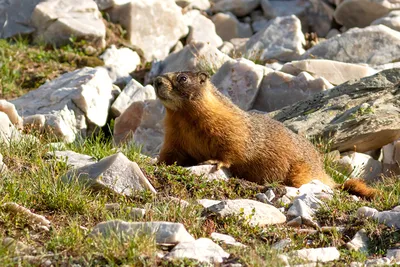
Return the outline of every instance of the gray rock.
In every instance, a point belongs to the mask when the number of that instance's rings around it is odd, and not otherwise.
[[[303,223],[302,218],[303,217],[300,216],[296,217],[293,219],[287,222],[287,226],[294,227],[300,227]]]
[[[5,237],[2,241],[2,246],[8,250],[13,255],[23,255],[36,254],[37,252],[34,247],[29,246],[24,243],[20,241],[18,241],[13,238],[9,237]]]
[[[215,180],[221,180],[228,181],[231,176],[231,175],[228,169],[224,168],[222,168],[216,171],[216,166],[214,165],[200,165],[196,166],[189,167],[185,168],[187,169],[192,173],[199,176],[203,175],[203,177],[210,181]]]
[[[96,162],[96,161],[93,157],[86,155],[77,153],[73,151],[56,151],[52,152],[48,152],[46,156],[53,157],[59,161],[66,162],[66,164],[71,166],[75,169],[80,168],[86,165],[91,164]]]
[[[210,1],[214,3],[211,7],[211,11],[215,13],[220,12],[227,12],[227,11],[231,12],[237,16],[241,17],[250,14],[253,10],[259,6],[260,2],[260,0],[212,0]]]
[[[272,71],[265,74],[260,85],[259,92],[254,102],[253,109],[270,112],[284,107],[308,98],[317,93],[333,87],[328,81],[323,78],[315,78],[305,72],[301,72],[299,75],[295,76],[278,71]]]
[[[386,266],[390,265],[391,261],[389,258],[385,257],[381,258],[373,259],[370,259],[366,260],[363,266],[366,267]]]
[[[258,225],[261,226],[282,223],[286,221],[286,217],[277,209],[273,206],[256,201],[252,200],[244,199],[236,199],[234,200],[224,200],[214,205],[207,208],[208,211],[216,213],[223,217],[227,216],[232,215],[240,216],[242,214],[245,220],[252,226]]]
[[[139,55],[135,52],[128,48],[124,47],[117,49],[114,44],[110,47],[99,57],[104,61],[104,65],[108,71],[111,78],[113,82],[118,84],[123,83],[128,83],[132,79],[129,73],[133,72],[136,68],[141,62]]]
[[[149,74],[149,82],[155,77],[162,74],[169,72],[184,71],[200,71],[200,70],[209,72],[214,73],[227,61],[232,59],[228,56],[223,53],[213,46],[205,43],[193,43],[185,46],[183,49],[176,53],[169,55],[165,60],[152,64],[152,68]]]
[[[226,252],[218,245],[214,243],[211,239],[205,238],[201,238],[194,241],[186,242],[181,242],[172,249],[164,258],[167,259],[181,259],[185,258],[192,259],[202,262],[206,262],[211,264],[222,263],[224,259],[229,257],[230,254]]]
[[[368,250],[368,246],[370,241],[367,235],[366,236],[366,231],[362,229],[363,230],[358,231],[351,241],[347,243],[346,242],[346,247],[351,250],[359,251],[363,252],[367,252]]]
[[[244,38],[251,37],[253,33],[250,24],[240,22],[231,12],[227,12],[225,13],[217,13],[211,18],[215,25],[216,31],[219,36],[225,41],[229,41],[234,38]]]
[[[138,208],[128,207],[124,209],[122,209],[122,211],[128,214],[132,220],[138,220],[143,219],[146,213],[146,210],[144,209]],[[105,205],[105,209],[110,212],[115,213],[118,211],[121,211],[120,203],[108,203],[106,204]]]
[[[304,52],[303,45],[305,43],[305,39],[301,29],[301,24],[299,19],[293,15],[291,16],[279,17],[269,21],[269,24],[265,28],[254,35],[250,38],[246,45],[246,57],[252,59],[265,61],[269,59],[274,59],[284,61],[290,61],[298,59]]]
[[[352,150],[356,147],[358,152],[364,152],[377,149],[400,138],[400,123],[398,115],[400,111],[397,103],[400,97],[400,93],[395,86],[400,80],[400,69],[384,70],[376,75],[345,83],[330,90],[319,93],[311,97],[307,100],[301,101],[281,110],[268,114],[272,117],[282,122],[295,132],[312,137],[323,136],[332,138],[332,150],[336,149],[342,152]],[[364,108],[368,104],[369,108]]]
[[[325,37],[331,29],[334,11],[333,7],[324,1],[316,0],[309,1],[310,5],[306,10],[306,19],[302,20],[303,29],[308,29],[307,32],[314,32],[320,37]],[[297,1],[303,3],[308,3],[303,1]]]
[[[35,7],[39,3],[43,0],[32,0],[28,1],[24,0],[4,0],[0,2],[0,39],[9,38],[18,35],[24,35],[32,33],[35,29],[30,23],[32,13]]]
[[[188,12],[184,16],[186,25],[190,27],[189,35],[188,35],[186,43],[188,44],[192,42],[201,42],[208,43],[213,46],[218,47],[222,45],[223,41],[220,36],[217,35],[216,31],[216,27],[212,21],[206,17],[201,14],[199,10],[193,10]]]
[[[276,195],[275,194],[273,190],[271,189],[269,189],[269,190],[265,192],[265,194],[268,200],[271,201],[275,198]]]
[[[70,182],[76,178],[79,182],[91,187],[95,190],[103,190],[107,189],[122,195],[131,196],[139,191],[148,190],[155,195],[156,191],[144,175],[138,165],[134,162],[132,162],[121,153],[118,153],[105,158],[96,163],[90,164],[67,173],[63,178],[63,182]]]
[[[383,156],[382,161],[383,167],[383,171],[385,175],[395,175],[400,174],[400,139],[382,147],[382,152]]]
[[[400,33],[389,28],[383,25],[374,25],[362,29],[356,28],[350,30],[340,35],[333,37],[314,46],[302,55],[302,59],[314,58],[327,59],[350,63],[366,63],[372,65],[377,65],[389,63],[400,58],[400,52],[398,48],[400,44]],[[354,46],[354,43],[358,43],[357,47]]]
[[[274,0],[270,1],[266,0],[263,0],[261,5],[265,16],[269,19],[277,17],[282,17],[287,16],[294,15],[299,18],[304,19],[306,14],[307,8],[311,7],[309,1],[301,1],[297,0],[291,1],[279,1]]]
[[[245,246],[239,242],[236,241],[232,236],[224,234],[219,234],[221,233],[212,232],[210,236],[212,240],[216,242],[220,242],[226,245],[234,246],[238,246],[243,247]]]
[[[400,212],[398,211],[384,211],[380,212],[375,209],[367,207],[362,207],[357,210],[357,215],[361,217],[373,218],[374,219],[378,221],[379,223],[384,224],[389,227],[395,227],[396,229],[400,229]]]
[[[132,79],[126,86],[122,91],[114,102],[111,107],[111,111],[113,116],[118,117],[134,102],[143,102],[146,100],[155,100],[156,98],[155,91],[152,85],[148,85],[144,87],[138,82],[136,80]]]
[[[101,15],[95,2],[91,1],[67,0],[53,0],[39,3],[35,8],[31,16],[32,24],[36,29],[35,34],[35,40],[38,42],[43,42],[59,46],[64,45],[69,43],[72,36],[78,40],[84,39],[95,43],[97,47],[101,48],[105,47],[105,40],[106,30]]]
[[[328,262],[332,261],[337,260],[340,258],[340,253],[337,249],[336,247],[326,247],[322,248],[314,248],[297,250],[290,253],[290,257],[297,257],[312,262]]]
[[[160,150],[161,150],[162,144],[164,137],[164,131],[160,127],[150,128],[139,126],[136,130],[133,135],[133,139],[127,145],[132,145],[140,149],[141,153],[151,157],[154,157],[159,154]]]
[[[112,89],[112,82],[105,69],[95,69],[86,67],[65,74],[41,86],[37,89],[30,92],[12,101],[18,111],[23,117],[34,115],[43,115],[45,119],[45,130],[68,142],[73,142],[78,134],[85,136],[87,127],[104,126],[107,120],[109,103],[112,97],[111,93]]]
[[[180,7],[176,5],[174,0],[155,0],[151,1],[145,0],[140,0],[136,1],[131,1],[125,4],[116,5],[109,11],[112,22],[119,23],[127,30],[127,37],[131,44],[140,49],[146,61],[151,61],[155,59],[161,60],[167,57],[171,48],[176,44],[178,40],[188,34],[188,28],[185,23]]]
[[[318,225],[314,222],[313,217],[314,213],[315,213],[305,202],[300,199],[296,199],[293,203],[291,207],[289,209],[287,213],[288,218],[296,218],[300,217],[303,224],[314,227]]]
[[[279,241],[275,243],[271,246],[271,248],[279,251],[280,250],[282,250],[287,247],[292,243],[292,240],[289,238],[285,239],[282,239]]]
[[[336,9],[334,15],[335,19],[339,24],[343,25],[348,28],[357,27],[365,27],[371,24],[374,20],[379,18],[387,14],[393,9],[400,9],[400,4],[395,1],[391,1],[371,0],[367,1],[357,0],[344,0]],[[357,10],[357,12],[353,11]]]
[[[398,264],[400,261],[400,249],[388,249],[387,252],[386,257],[392,260]]]
[[[366,181],[371,182],[376,181],[378,177],[382,174],[383,169],[382,168],[382,163],[379,161],[366,154],[354,152],[349,152],[342,155],[344,156],[336,163],[341,167],[341,169],[346,171],[344,173],[350,177],[350,178],[354,178],[363,177]]]
[[[205,10],[209,9],[210,5],[210,4],[209,0],[177,0],[175,1],[177,5],[183,8],[190,8],[194,9]]]
[[[228,61],[222,65],[218,71],[211,79],[212,83],[218,88],[220,92],[227,96],[237,105],[244,110],[248,110],[252,107],[259,90],[259,87],[265,74],[273,70],[270,70],[262,66],[255,64],[249,60],[242,58],[230,61]]]
[[[398,11],[392,11],[386,15],[378,19],[374,20],[371,24],[372,25],[377,25],[381,24],[386,26],[394,30],[399,31],[400,31],[400,11],[396,10]]]
[[[266,19],[262,19],[264,20],[259,20],[252,22],[252,28],[255,33],[256,33],[268,26],[268,20]]]
[[[113,234],[117,234],[127,238],[136,236],[142,234],[148,235],[155,236],[155,241],[159,244],[177,244],[183,242],[191,242],[195,240],[186,230],[182,223],[162,222],[127,222],[120,220],[112,220],[99,223],[94,227],[89,235],[93,237],[100,235],[106,238]]]
[[[201,199],[196,201],[205,208],[208,208],[212,206],[221,202],[220,200],[213,200],[205,199]]]
[[[315,77],[323,77],[329,82],[334,85],[338,85],[348,81],[352,79],[357,79],[372,75],[376,73],[376,71],[368,66],[356,64],[352,64],[329,60],[313,59],[307,59],[309,60],[294,61],[287,63],[282,67],[281,71],[289,74],[297,76],[303,71],[307,72]]]
[[[266,203],[272,205],[271,201],[268,198],[266,194],[262,193],[257,193],[255,196],[257,200],[263,203]]]

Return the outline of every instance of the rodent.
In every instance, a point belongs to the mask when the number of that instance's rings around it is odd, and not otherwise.
[[[155,78],[154,83],[155,93],[167,110],[164,120],[165,135],[158,162],[170,165],[175,163],[182,166],[192,166],[200,164],[215,164],[218,169],[222,167],[229,168],[233,176],[260,184],[278,182],[288,186],[299,187],[316,178],[332,188],[339,187],[352,193],[367,198],[371,198],[376,195],[376,190],[369,187],[362,181],[358,179],[350,179],[342,185],[336,184],[330,176],[325,172],[321,155],[307,139],[291,131],[282,124],[266,115],[242,110],[221,93],[217,89],[211,82],[207,73],[203,72],[187,72],[166,73]]]

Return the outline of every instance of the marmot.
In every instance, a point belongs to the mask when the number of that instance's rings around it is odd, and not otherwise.
[[[224,167],[229,168],[233,176],[261,184],[268,182],[280,182],[285,185],[298,187],[316,178],[331,187],[338,187],[330,176],[325,172],[321,155],[307,139],[291,131],[282,124],[266,115],[243,111],[215,88],[206,72],[173,72],[156,77],[154,84],[157,96],[166,108],[164,142],[159,156],[158,163],[173,164],[184,166],[191,166],[201,164],[216,164],[217,169]],[[352,193],[368,198],[373,197],[377,191],[368,187],[360,180],[350,179],[341,186]]]

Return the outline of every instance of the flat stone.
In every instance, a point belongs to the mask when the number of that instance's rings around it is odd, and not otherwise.
[[[112,105],[111,110],[112,114],[116,117],[120,116],[131,104],[135,102],[144,102],[145,100],[156,99],[155,91],[152,85],[143,86],[138,82],[136,80],[132,79],[126,86],[119,95]]]
[[[310,74],[315,77],[323,77],[329,82],[334,85],[338,85],[353,79],[357,79],[372,75],[376,73],[376,71],[370,67],[358,64],[353,64],[330,60],[316,59],[310,59],[306,60],[294,61],[284,64],[281,71],[289,74],[297,76],[304,71]]]
[[[238,246],[243,247],[245,246],[239,242],[236,241],[232,236],[224,234],[219,234],[221,233],[212,232],[210,236],[212,240],[216,242],[220,242],[226,245],[234,246]]]
[[[251,226],[256,226],[254,225],[262,226],[282,223],[286,221],[286,217],[277,209],[274,206],[262,203],[257,201],[245,199],[236,199],[234,200],[224,200],[214,205],[207,208],[208,211],[216,213],[223,217],[231,215],[239,216],[241,214],[246,218]]]
[[[334,13],[335,20],[340,24],[348,28],[357,27],[365,27],[371,24],[375,20],[387,14],[393,9],[400,9],[400,3],[395,3],[398,1],[391,1],[371,0],[367,1],[359,0],[346,0],[337,7]],[[353,11],[357,10],[357,12]]]
[[[216,31],[216,27],[212,21],[206,17],[201,14],[199,10],[191,10],[184,15],[186,25],[190,27],[189,35],[188,35],[186,43],[197,42],[201,42],[208,43],[213,46],[218,47],[222,45],[223,41],[220,36],[218,36]]]
[[[30,23],[31,16],[35,6],[43,0],[32,0],[28,1],[24,0],[12,0],[10,1],[0,1],[0,38],[3,39],[12,37],[18,35],[22,35],[29,34],[35,31],[35,28]]]
[[[76,178],[80,182],[96,190],[111,190],[119,194],[130,196],[134,195],[138,191],[148,190],[155,195],[156,191],[144,175],[137,163],[132,162],[121,153],[118,153],[105,158],[96,163],[90,164],[69,172],[62,178],[64,182],[70,182]]]
[[[253,109],[269,112],[279,109],[297,102],[306,99],[319,92],[329,89],[333,87],[328,81],[323,78],[315,78],[306,72],[302,72],[297,76],[295,76],[278,71],[266,72],[259,88],[259,92],[254,102]]]
[[[246,45],[246,57],[263,61],[270,59],[274,59],[284,61],[290,61],[298,59],[304,52],[303,45],[305,43],[305,39],[301,29],[301,24],[299,19],[294,16],[286,16],[284,17],[278,17],[269,21],[269,24],[265,28],[254,35],[250,38]]]
[[[382,163],[379,161],[374,159],[370,156],[366,154],[354,152],[349,152],[344,154],[342,158],[336,162],[340,165],[344,166],[340,169],[347,170],[346,173],[352,178],[362,177],[364,179],[368,182],[372,182],[377,180],[382,173]]]
[[[151,236],[155,236],[155,241],[159,244],[177,244],[183,242],[190,242],[195,240],[186,230],[183,224],[179,223],[165,222],[127,222],[120,220],[112,220],[99,223],[94,227],[89,235],[92,236],[101,235],[106,238],[113,234],[117,234],[122,235],[127,238],[134,237],[140,234],[145,234]]]
[[[240,17],[245,16],[249,14],[260,5],[260,0],[212,0],[211,2],[215,3],[211,6],[211,11],[214,13],[223,12],[227,12],[227,11],[231,12],[237,16]]]
[[[193,43],[186,45],[183,49],[176,53],[170,55],[162,61],[157,62],[152,64],[151,70],[149,74],[149,82],[154,78],[159,75],[164,74],[168,72],[187,71],[198,71],[217,72],[220,67],[227,61],[232,59],[228,56],[220,51],[215,47],[209,44],[200,42],[198,43]]]
[[[361,153],[377,149],[400,138],[400,121],[398,115],[400,111],[398,104],[400,93],[395,86],[400,80],[400,69],[384,70],[377,74],[357,80],[347,82],[332,89],[318,93],[306,100],[301,101],[278,111],[267,114],[277,120],[282,122],[289,128],[295,132],[310,138],[329,137],[331,141],[331,150],[338,150],[342,152],[356,150]]]
[[[132,1],[119,5],[115,5],[108,11],[113,22],[121,24],[127,30],[127,38],[131,44],[139,49],[147,62],[151,61],[154,59],[162,60],[168,56],[170,50],[180,39],[188,34],[188,28],[185,23],[180,7],[176,5],[175,0],[140,0]]]
[[[336,247],[325,247],[323,248],[314,248],[297,250],[290,253],[291,258],[292,257],[297,257],[312,262],[328,262],[332,261],[337,260],[340,258],[340,253],[337,249]]]
[[[347,243],[346,242],[346,247],[351,250],[359,251],[364,252],[368,252],[368,246],[370,241],[367,235],[366,236],[366,231],[362,229],[363,230],[358,231],[351,241]]]
[[[372,22],[371,25],[377,25],[381,24],[386,26],[394,30],[399,31],[400,31],[400,11],[391,11],[391,12],[387,14],[387,15],[377,19]]]
[[[197,165],[199,166],[186,167],[190,172],[194,174],[199,176],[203,175],[203,177],[210,181],[215,180],[219,180],[228,181],[231,176],[231,175],[228,169],[224,168],[222,168],[217,171],[216,170],[216,166],[214,165]]]
[[[221,66],[218,71],[212,76],[211,81],[218,89],[222,93],[227,96],[239,107],[244,110],[248,110],[252,107],[259,90],[259,87],[265,74],[272,71],[262,66],[255,64],[249,60],[242,58],[236,60],[228,61]]]
[[[86,155],[77,153],[73,151],[56,151],[52,152],[49,152],[45,155],[52,157],[53,157],[59,161],[66,162],[66,164],[71,166],[75,169],[79,168],[92,163],[95,163],[96,161],[93,157]]]
[[[167,259],[180,259],[184,258],[193,259],[202,262],[213,263],[222,263],[224,259],[228,258],[230,254],[226,252],[218,245],[214,243],[211,239],[205,238],[201,238],[194,241],[185,242],[181,242],[172,249],[164,258]]]
[[[317,44],[304,53],[301,58],[306,59],[312,58],[317,59],[326,59],[349,63],[366,63],[370,65],[381,65],[386,63],[390,63],[400,58],[400,52],[398,48],[400,44],[400,33],[383,25],[373,25],[362,29],[358,28],[351,29],[344,33]],[[359,44],[354,47],[354,43]]]
[[[112,82],[105,69],[97,69],[86,67],[62,75],[54,80],[47,82],[43,85],[12,101],[21,116],[43,115],[45,119],[45,130],[68,142],[73,142],[78,134],[86,137],[86,130],[90,125],[93,127],[101,127],[105,125],[108,115],[108,109],[112,95]]]
[[[229,41],[234,38],[247,38],[252,36],[253,32],[249,24],[240,22],[230,11],[225,13],[217,13],[211,18],[215,25],[216,33],[225,41]]]
[[[43,42],[57,46],[61,46],[70,43],[70,37],[72,36],[78,40],[87,40],[96,44],[96,46],[101,48],[105,47],[106,28],[102,20],[102,16],[95,2],[93,1],[65,0],[54,0],[50,1],[43,1],[36,6],[31,16],[32,26],[36,27],[35,36],[36,42]]]
[[[100,57],[104,62],[104,65],[107,70],[113,82],[117,84],[129,82],[132,78],[129,74],[135,70],[137,66],[142,62],[138,54],[138,53],[126,47],[118,48],[114,45],[110,45],[112,46],[106,50]]]

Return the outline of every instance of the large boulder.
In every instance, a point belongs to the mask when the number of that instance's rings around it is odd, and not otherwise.
[[[246,45],[246,57],[256,60],[267,61],[265,60],[274,59],[282,61],[290,61],[298,59],[304,52],[303,45],[305,43],[305,39],[301,29],[301,25],[300,21],[296,16],[292,15],[293,16],[280,17],[270,20],[265,28],[254,35],[250,38]]]
[[[18,35],[30,34],[36,29],[30,24],[30,20],[34,9],[37,4],[44,0],[28,0],[30,1],[22,0],[7,0],[5,1],[0,1],[0,38],[9,38]]]
[[[357,27],[365,27],[371,24],[371,22],[387,14],[392,10],[400,8],[400,4],[398,1],[374,0],[344,0],[336,9],[334,15],[335,19],[338,23],[343,25],[348,28]]]
[[[190,27],[190,31],[186,41],[187,43],[196,42],[201,42],[208,43],[216,47],[222,46],[223,41],[220,36],[218,36],[216,32],[216,28],[213,22],[209,19],[203,15],[202,15],[200,11],[196,10],[191,10],[184,15],[186,25]]]
[[[53,0],[39,3],[35,8],[32,14],[32,24],[36,29],[35,36],[35,40],[39,42],[43,42],[60,46],[69,43],[71,37],[77,38],[77,40],[83,39],[91,41],[101,48],[105,47],[105,38],[106,30],[101,15],[95,2],[91,0],[87,1],[73,0]]]
[[[127,37],[131,44],[140,49],[146,61],[151,61],[155,59],[161,60],[168,56],[170,50],[180,39],[188,34],[188,28],[184,21],[180,6],[176,6],[175,0],[139,0],[135,1],[131,1],[127,3],[119,5],[114,5],[109,11],[112,21],[116,23],[120,23],[127,31]]]
[[[391,62],[400,58],[400,33],[383,25],[374,25],[362,29],[356,28],[350,30],[340,35],[333,37],[314,46],[305,53],[303,54],[302,58],[305,59],[316,58],[333,60],[350,63],[366,63],[372,65],[379,65]]]
[[[77,135],[85,136],[86,132],[89,127],[104,126],[107,120],[108,110],[112,96],[112,82],[105,69],[94,69],[89,67],[85,67],[62,75],[56,79],[45,83],[37,89],[30,92],[21,97],[11,101],[15,106],[20,115],[24,117],[35,115],[43,115],[40,117],[43,121],[44,129],[65,141],[70,142],[74,141]]]
[[[392,69],[383,71],[372,76],[345,83],[334,88],[317,94],[310,98],[269,114],[273,118],[283,122],[288,127],[298,133],[310,137],[323,137],[331,139],[332,148],[341,151],[355,150],[360,153],[380,148],[400,138],[400,109],[399,105],[400,97],[400,91],[398,85],[400,81],[400,69]]]

